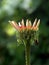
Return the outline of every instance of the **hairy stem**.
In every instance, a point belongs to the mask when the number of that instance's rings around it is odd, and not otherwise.
[[[28,42],[25,46],[25,53],[26,65],[30,65],[30,44]]]

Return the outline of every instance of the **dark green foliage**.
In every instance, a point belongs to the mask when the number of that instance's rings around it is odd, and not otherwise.
[[[21,45],[17,47],[17,43],[18,45],[15,32],[17,33],[18,32],[14,30],[12,26],[7,22],[10,20],[15,20],[17,22],[21,21],[23,18],[26,22],[26,19],[28,19],[32,21],[33,23],[35,18],[42,20],[41,21],[41,23],[39,29],[40,27],[39,34],[40,34],[38,44],[38,46],[36,41],[35,40],[35,45],[33,46],[31,46],[31,58],[30,56],[31,60],[31,65],[49,65],[49,0],[31,0],[33,1],[29,0],[31,1],[29,5],[30,5],[29,8],[25,8],[27,9],[20,7],[20,5],[23,6],[19,3],[24,3],[22,2],[24,1],[20,0],[20,2],[19,2],[12,3],[13,0],[8,0],[10,1],[11,1],[12,5],[10,4],[9,3],[10,7],[8,10],[8,7],[6,11],[4,7],[5,5],[7,8],[8,2],[6,5],[6,2],[7,0],[0,0],[0,65],[25,65],[24,47],[25,46]],[[18,5],[14,6],[15,3],[16,3]],[[33,5],[34,2],[35,5]],[[37,3],[38,5],[39,6],[36,5]],[[14,11],[14,13],[11,12]],[[20,41],[21,43],[21,40]]]

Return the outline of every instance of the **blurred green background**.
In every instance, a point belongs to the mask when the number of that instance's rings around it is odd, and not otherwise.
[[[28,19],[32,21],[32,24],[35,18],[36,18],[41,20],[40,29],[40,31],[39,42],[34,44],[35,45],[31,46],[31,56],[30,57],[31,61],[31,65],[49,65],[49,0],[0,0],[0,65],[25,65],[25,49],[23,44],[19,45],[18,45],[16,37],[16,31],[15,30],[8,22],[10,19],[12,21],[13,20],[17,22],[21,21],[23,18],[26,22],[26,19]]]

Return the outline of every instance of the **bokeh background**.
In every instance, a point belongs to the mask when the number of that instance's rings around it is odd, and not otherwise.
[[[13,20],[17,22],[21,21],[23,18],[26,22],[26,19],[28,19],[32,21],[32,24],[35,18],[42,20],[41,21],[39,29],[40,28],[39,42],[37,43],[36,41],[35,45],[31,46],[31,56],[30,57],[31,61],[31,65],[49,65],[49,0],[0,0],[0,65],[25,65],[25,49],[23,44],[20,44],[20,46],[17,42],[16,35],[16,30],[10,25],[8,21],[11,20],[12,21]]]

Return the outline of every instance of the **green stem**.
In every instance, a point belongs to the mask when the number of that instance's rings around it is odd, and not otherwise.
[[[25,53],[26,65],[30,65],[30,44],[28,42],[25,46]]]

